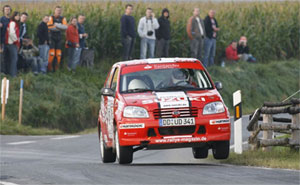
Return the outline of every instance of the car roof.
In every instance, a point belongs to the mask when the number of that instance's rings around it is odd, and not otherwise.
[[[170,63],[183,62],[199,62],[199,60],[194,58],[181,58],[175,57],[177,58],[157,58],[143,59],[139,59],[127,61],[123,61],[115,63],[114,66],[118,65],[122,67],[125,66],[133,65],[150,64]]]

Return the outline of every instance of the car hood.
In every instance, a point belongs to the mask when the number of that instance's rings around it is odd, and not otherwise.
[[[216,101],[220,101],[223,102],[219,92],[215,89],[211,90],[193,91],[183,91],[161,92],[154,92],[136,93],[124,94],[122,95],[127,105],[132,106],[140,106],[145,108],[149,111],[159,108],[171,108],[188,107],[192,106],[193,107],[202,108],[208,103]]]

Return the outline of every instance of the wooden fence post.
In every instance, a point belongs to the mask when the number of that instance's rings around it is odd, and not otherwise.
[[[272,114],[263,114],[263,123],[269,124],[273,124],[272,123],[273,117],[272,119]],[[271,130],[266,130],[264,131],[263,132],[263,139],[272,139],[273,137],[273,131]],[[262,150],[264,151],[268,151],[272,148],[270,147],[263,147]]]
[[[300,130],[292,130],[291,139],[291,141],[293,145],[298,144],[299,147],[300,141]],[[300,113],[292,115],[292,126],[298,127],[299,129],[300,125]],[[295,107],[300,108],[300,107],[299,103],[298,105],[295,105]]]

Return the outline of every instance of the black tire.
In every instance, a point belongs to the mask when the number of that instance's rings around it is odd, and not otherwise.
[[[114,152],[112,148],[110,148],[106,147],[105,141],[104,141],[101,129],[100,129],[99,133],[99,137],[100,151],[100,155],[103,163],[112,163],[116,161],[116,153]]]
[[[207,158],[208,156],[208,147],[206,146],[204,147],[193,147],[192,149],[193,155],[195,159],[200,159]]]
[[[116,129],[115,134],[116,151],[116,156],[119,163],[120,164],[128,164],[132,163],[133,159],[133,147],[131,146],[120,146],[119,141],[118,131]]]
[[[229,141],[218,141],[214,142],[212,149],[212,152],[215,159],[227,159],[229,155],[230,150],[230,146]]]

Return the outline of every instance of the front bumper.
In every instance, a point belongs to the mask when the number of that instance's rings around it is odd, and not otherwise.
[[[225,119],[229,120],[229,118],[223,114],[208,116],[204,116],[200,118],[195,119],[196,122],[194,132],[190,132],[187,134],[178,133],[173,135],[163,134],[159,131],[159,119],[131,119],[125,118],[118,122],[119,141],[121,146],[143,146],[149,149],[169,148],[194,147],[213,142],[214,141],[219,141],[230,140],[230,122],[226,123],[211,124],[211,120],[218,120]],[[132,129],[130,126],[131,124],[134,125]],[[151,130],[151,132],[148,131]]]

